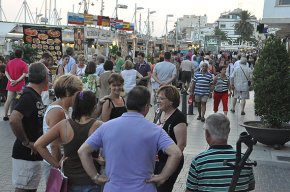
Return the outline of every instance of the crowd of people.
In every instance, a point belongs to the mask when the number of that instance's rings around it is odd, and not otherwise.
[[[48,51],[44,53],[41,60],[28,66],[22,59],[24,53],[19,49],[15,50],[16,58],[9,61],[5,67],[1,80],[7,78],[4,121],[9,121],[12,130],[16,137],[12,154],[12,181],[16,191],[36,191],[42,177],[47,181],[52,168],[61,168],[68,179],[68,191],[98,192],[105,191],[128,191],[141,192],[148,191],[171,192],[184,163],[183,151],[186,147],[188,122],[185,115],[178,108],[180,104],[180,93],[187,91],[194,99],[198,112],[197,120],[204,122],[205,137],[211,149],[193,159],[189,172],[185,191],[213,191],[214,187],[224,192],[229,186],[233,169],[223,165],[223,158],[233,162],[235,152],[227,142],[230,126],[229,120],[226,116],[228,111],[228,96],[234,96],[230,111],[234,114],[237,101],[241,100],[241,115],[245,115],[244,107],[249,95],[249,88],[252,81],[252,72],[256,57],[244,54],[236,55],[222,52],[218,55],[190,52],[184,55],[176,52],[165,52],[155,59],[156,63],[146,62],[145,54],[140,52],[134,60],[131,56],[123,57],[120,52],[109,58],[95,54],[90,61],[82,54],[75,57],[72,48],[67,48],[66,53],[52,71],[53,57]],[[254,178],[251,167],[245,167],[236,191],[245,191],[254,189]],[[206,103],[212,96],[214,101],[213,114],[206,117]],[[156,108],[155,117],[152,123],[146,117],[153,103]],[[224,114],[217,113],[220,102],[222,101]],[[11,115],[8,110],[13,99],[13,103]],[[221,185],[216,185],[220,178],[222,181]],[[229,155],[220,159],[223,154]]]

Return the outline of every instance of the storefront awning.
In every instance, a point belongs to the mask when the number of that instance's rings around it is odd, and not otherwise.
[[[0,22],[0,30],[1,28],[0,33],[0,38],[5,38],[9,32],[11,32],[16,26],[16,24],[14,23],[8,23]]]

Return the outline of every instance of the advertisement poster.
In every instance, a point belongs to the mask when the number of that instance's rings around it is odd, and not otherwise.
[[[77,51],[84,51],[84,28],[74,28],[74,50]]]
[[[51,53],[52,54],[55,61],[61,59],[63,53],[62,52],[62,29],[60,28],[40,26],[35,26],[23,25],[23,32],[24,36],[23,37],[24,43],[26,43],[31,44],[32,48],[38,49],[37,59],[41,59],[42,54],[47,51]]]

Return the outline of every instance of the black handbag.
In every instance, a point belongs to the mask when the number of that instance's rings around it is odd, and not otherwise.
[[[247,77],[243,69],[241,68],[243,67],[240,67],[244,74],[248,82],[248,86],[250,87],[251,86],[251,82]]]

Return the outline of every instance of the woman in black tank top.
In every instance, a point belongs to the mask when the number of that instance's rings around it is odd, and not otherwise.
[[[106,99],[106,100],[102,107],[101,120],[105,122],[106,121],[119,117],[124,113],[127,112],[127,111],[124,98],[122,96],[121,98],[121,93],[123,90],[124,80],[120,74],[114,73],[112,74],[111,74],[108,80],[111,91],[108,99]]]
[[[49,163],[56,168],[60,168],[60,162],[52,156],[50,152],[46,148],[47,145],[55,140],[59,140],[63,144],[64,148],[64,155],[65,159],[63,163],[63,169],[64,175],[68,177],[68,191],[82,191],[101,192],[101,187],[94,182],[91,178],[86,172],[83,167],[81,161],[77,152],[80,147],[86,140],[86,139],[103,123],[90,117],[95,109],[96,102],[95,95],[92,91],[84,91],[76,94],[73,107],[72,118],[63,120],[61,121],[53,127],[45,134],[40,137],[35,143],[35,147],[41,156]],[[95,160],[94,162],[96,170],[99,170],[100,166]]]

